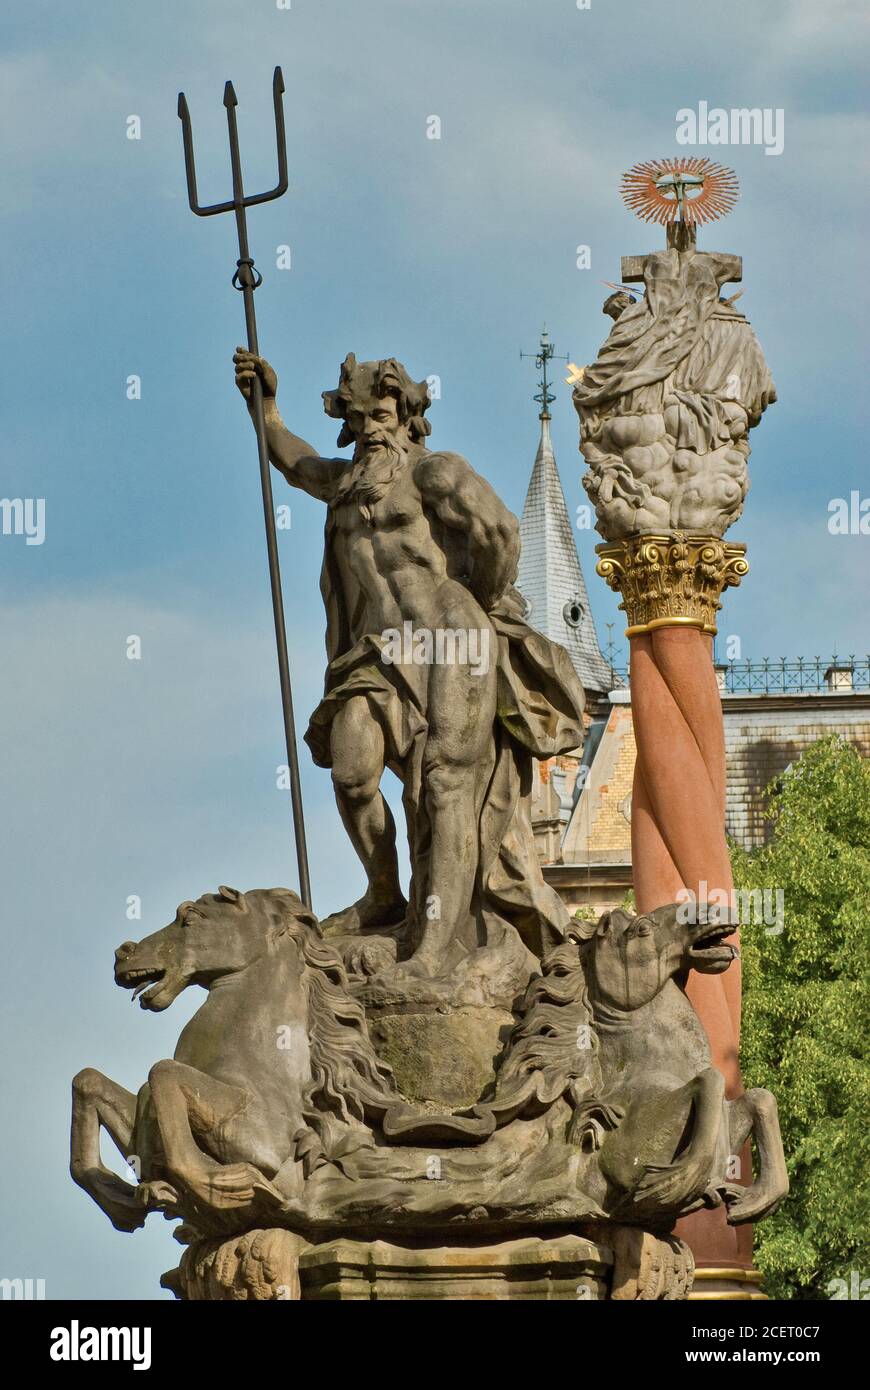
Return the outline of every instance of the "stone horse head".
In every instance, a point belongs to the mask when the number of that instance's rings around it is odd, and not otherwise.
[[[735,947],[725,943],[725,938],[733,934],[734,926],[707,908],[673,903],[636,917],[620,909],[605,913],[597,923],[581,924],[576,934],[587,943],[584,952],[584,970],[591,1000],[602,1012],[612,1010],[629,1014],[648,1005],[659,995],[668,982],[694,969],[702,973],[722,973],[738,955]]]
[[[284,956],[309,933],[320,936],[316,918],[303,905],[297,895],[284,889],[258,890],[246,894],[222,885],[217,893],[181,903],[171,923],[137,942],[126,941],[115,951],[115,981],[119,986],[132,990],[142,1009],[157,1012],[166,1009],[188,987],[195,984],[209,990],[217,981],[239,973],[266,957]]]

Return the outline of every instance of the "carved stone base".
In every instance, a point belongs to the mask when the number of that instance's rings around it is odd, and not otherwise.
[[[537,1300],[574,1301],[684,1299],[691,1287],[693,1267],[689,1249],[674,1237],[658,1238],[637,1228],[611,1227],[600,1242],[575,1234],[521,1238],[497,1244],[407,1247],[381,1240],[369,1242],[343,1238],[315,1246],[284,1230],[255,1230],[228,1241],[198,1240],[184,1252],[179,1268],[164,1275],[161,1284],[182,1300],[231,1301]]]
[[[290,1231],[277,1229],[251,1231],[229,1240],[211,1239],[196,1240],[185,1249],[178,1268],[165,1273],[160,1280],[161,1287],[168,1289],[183,1301],[298,1301],[301,1296],[299,1273],[299,1257],[308,1244]]]
[[[475,1104],[495,1075],[494,1064],[515,1021],[511,1014],[501,1009],[471,1008],[460,1010],[370,1011],[368,1015],[369,1033],[379,1056],[391,1065],[400,1090],[409,1101],[438,1107],[456,1108]]]

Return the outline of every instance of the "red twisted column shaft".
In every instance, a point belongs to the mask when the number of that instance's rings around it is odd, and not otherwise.
[[[632,856],[637,907],[641,913],[680,899],[688,889],[697,901],[730,902],[733,885],[725,834],[725,747],[720,695],[712,662],[712,637],[695,627],[663,627],[631,637],[631,692],[637,755],[632,803]],[[743,1092],[738,1059],[741,999],[740,965],[738,960],[723,975],[690,974],[686,991],[708,1035],[714,1065],[724,1074],[729,1098]],[[750,1267],[752,1252],[751,1228],[729,1228],[723,1208],[698,1212],[678,1223],[677,1232],[689,1242],[699,1264]],[[742,1155],[742,1173],[748,1177],[749,1150]]]
[[[638,752],[632,808],[632,853],[637,904],[641,913],[679,899],[687,889],[699,901],[730,902],[733,884],[724,828],[725,804],[725,748],[720,696],[712,663],[712,638],[695,628],[667,627],[631,638],[631,680],[633,719]],[[739,1040],[741,987],[739,961],[722,975],[705,976],[692,972],[686,989],[710,1036],[714,1064],[722,1070],[732,1095],[739,1082],[737,1051]]]

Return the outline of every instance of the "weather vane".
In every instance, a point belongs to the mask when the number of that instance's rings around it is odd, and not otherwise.
[[[548,377],[548,363],[555,358],[567,362],[569,355],[557,356],[554,345],[550,341],[546,326],[543,327],[537,353],[530,353],[520,352],[520,359],[533,358],[536,366],[542,374],[539,384],[540,389],[533,398],[541,407],[539,419],[551,419],[549,407],[557,397],[549,390],[550,383]]]
[[[691,156],[646,161],[636,165],[623,175],[621,191],[624,202],[641,220],[663,224],[687,223],[694,224],[710,222],[728,214],[733,208],[739,196],[739,186],[735,172],[704,157]]]

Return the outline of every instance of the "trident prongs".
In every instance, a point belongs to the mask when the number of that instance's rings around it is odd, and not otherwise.
[[[235,187],[233,200],[202,207],[198,201],[191,120],[185,93],[179,93],[177,112],[182,123],[184,150],[189,206],[196,215],[207,216],[238,210],[239,206],[248,207],[276,199],[286,192],[289,185],[283,103],[282,99],[285,89],[281,67],[276,66],[273,76],[273,99],[276,131],[278,166],[278,182],[274,188],[264,193],[237,198]],[[230,133],[230,154],[234,164],[238,162],[238,138],[235,119],[235,108],[238,103],[232,84],[229,80],[225,85],[224,98]]]
[[[236,116],[237,98],[231,81],[226,82],[223,99],[227,114],[234,197],[229,201],[205,207],[198,205],[192,133],[189,111],[184,93],[179,94],[177,110],[182,126],[188,197],[191,210],[198,216],[210,216],[231,211],[235,213],[238,237],[239,255],[232,283],[243,295],[248,351],[257,358],[259,353],[253,292],[263,283],[248,247],[246,208],[281,197],[288,187],[286,145],[282,98],[285,87],[280,67],[275,67],[273,79],[273,92],[278,158],[278,184],[268,192],[246,197],[244,193]],[[312,907],[298,759],[271,479],[270,463],[261,378],[256,374],[250,382],[250,408],[256,432],[284,726],[301,898],[307,907]]]

